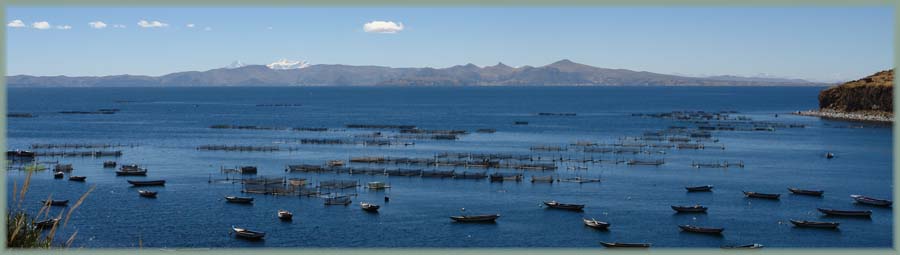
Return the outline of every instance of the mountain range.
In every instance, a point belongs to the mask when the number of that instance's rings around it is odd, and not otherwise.
[[[267,65],[245,65],[237,61],[228,67],[202,71],[177,72],[160,76],[125,75],[71,77],[67,76],[39,76],[21,75],[7,76],[7,87],[140,87],[201,86],[820,86],[826,84],[797,79],[729,76],[691,77],[630,70],[601,68],[577,63],[564,59],[545,66],[535,67],[528,66],[512,67],[502,63],[492,66],[479,67],[473,64],[459,65],[446,68],[396,68],[380,66],[360,66],[325,64],[310,65],[305,62],[292,62],[285,60]]]

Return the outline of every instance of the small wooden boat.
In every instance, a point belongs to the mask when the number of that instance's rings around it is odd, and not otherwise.
[[[652,245],[649,243],[630,243],[608,242],[602,242],[601,240],[600,244],[608,248],[648,248]]]
[[[117,176],[146,176],[147,174],[147,170],[145,169],[137,169],[133,170],[117,170],[116,173]]]
[[[64,178],[64,172],[59,171],[54,173],[54,178],[56,179],[60,179]]]
[[[793,188],[788,188],[788,190],[794,194],[812,196],[822,196],[824,192],[823,190],[808,190]]]
[[[584,208],[585,204],[570,204],[560,203],[556,201],[544,201],[543,203],[549,207],[551,208],[567,210],[580,211]]]
[[[840,223],[834,222],[826,222],[808,221],[802,220],[804,221],[794,220],[793,219],[789,221],[794,224],[797,227],[823,228],[829,228],[834,229],[838,227]]]
[[[705,213],[708,209],[707,207],[699,205],[694,205],[692,206],[671,206],[671,208],[677,212],[682,213],[682,212],[689,213]]]
[[[343,166],[345,165],[344,161],[340,160],[329,160],[327,163],[328,166]]]
[[[134,186],[164,186],[165,184],[165,180],[159,180],[145,181],[141,181],[127,180],[127,182]]]
[[[117,164],[117,162],[113,161],[106,161],[103,163],[103,167],[106,168],[115,168]]]
[[[711,185],[706,185],[702,186],[686,187],[684,188],[689,192],[707,192],[712,190],[713,186]]]
[[[827,215],[832,216],[843,216],[866,217],[870,217],[872,212],[873,211],[867,210],[840,210],[821,208],[817,208],[817,210]]]
[[[41,229],[51,227],[55,224],[61,219],[57,218],[54,218],[56,219],[49,219],[41,221],[35,222],[33,224],[36,228]]]
[[[584,219],[583,217],[583,221],[585,225],[592,228],[606,230],[611,225],[607,222],[604,222],[598,221],[592,218],[593,219]]]
[[[288,221],[292,220],[293,214],[290,212],[286,210],[278,210],[277,214],[279,219],[286,221]]]
[[[383,182],[379,182],[375,181],[377,182],[371,182],[367,183],[367,187],[370,189],[376,189],[374,190],[381,189],[391,188]]]
[[[85,176],[70,176],[69,179],[71,181],[77,181],[84,182],[87,177]]]
[[[264,238],[266,234],[263,232],[250,230],[233,226],[232,225],[232,230],[233,230],[237,237],[252,240],[260,240]]]
[[[830,152],[826,153],[825,157],[828,159],[830,159],[834,158],[834,154]]]
[[[498,214],[488,214],[486,215],[477,215],[465,216],[467,215],[459,216],[451,216],[450,218],[455,221],[458,222],[493,222],[498,218],[501,216]]]
[[[747,197],[754,198],[771,199],[776,200],[780,198],[780,194],[774,194],[764,193],[752,192],[742,191]]]
[[[361,202],[360,205],[362,210],[369,212],[379,212],[377,211],[381,208],[380,207],[379,205],[363,202]]]
[[[139,190],[138,192],[140,196],[145,197],[152,198],[156,198],[157,196],[157,192],[146,190]]]
[[[226,196],[225,198],[227,202],[232,203],[236,203],[249,204],[253,202],[254,198],[250,197],[244,197],[230,196]]]
[[[70,200],[52,200],[48,203],[52,206],[66,206],[69,201]],[[42,200],[41,203],[43,204],[47,204],[47,202],[46,200]]]
[[[868,197],[861,195],[851,195],[851,196],[855,201],[859,203],[872,205],[879,206],[883,206],[887,207],[892,205],[892,201],[890,200],[880,199],[869,197]]]
[[[755,243],[752,244],[740,245],[729,245],[723,246],[720,248],[727,249],[757,249],[765,247],[761,244]]]
[[[679,226],[683,231],[696,233],[711,234],[722,234],[720,233],[724,231],[724,228],[715,228],[701,227],[689,225],[679,225]]]

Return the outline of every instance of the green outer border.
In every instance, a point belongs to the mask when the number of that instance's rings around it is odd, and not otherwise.
[[[897,1],[887,0],[754,0],[592,0],[439,0],[421,1],[399,0],[341,0],[337,2],[333,0],[258,0],[254,1],[228,0],[213,1],[205,0],[180,1],[176,0],[158,0],[151,2],[144,0],[81,0],[77,2],[62,0],[7,0],[0,3],[3,9],[0,18],[5,24],[7,7],[53,7],[162,6],[178,6],[193,7],[214,5],[218,7],[239,6],[349,6],[433,7],[440,6],[465,7],[529,7],[552,6],[654,6],[667,7],[702,6],[725,7],[731,6],[752,7],[802,7],[825,6],[892,6],[894,10],[894,52],[895,68],[899,54],[897,44],[900,43],[900,35],[897,30],[897,20],[900,9]],[[434,249],[414,248],[367,249],[361,248],[340,249],[304,248],[273,248],[251,249],[244,248],[180,249],[168,249],[156,248],[139,250],[145,254],[245,254],[249,252],[253,254],[454,254],[544,254],[552,253],[565,254],[698,254],[891,254],[897,254],[900,239],[896,233],[900,230],[898,213],[893,213],[893,248],[863,249],[840,248],[830,249],[787,249],[767,248],[759,250],[686,249],[672,248],[654,248],[643,251],[631,251],[600,249],[498,248],[438,248]],[[135,253],[137,249],[84,249],[54,250],[50,251],[41,249],[27,250],[6,249],[6,227],[1,227],[0,232],[0,251],[7,254],[120,254]],[[0,60],[0,68],[3,74],[0,78],[0,112],[5,113],[7,105],[6,84],[6,57]],[[4,205],[0,213],[6,214],[7,181],[5,172],[0,178],[0,204]],[[0,115],[0,149],[6,152],[6,114]],[[900,165],[897,160],[893,160],[894,198],[900,197],[900,190],[896,185],[900,179],[897,170]],[[898,148],[897,137],[900,133],[900,128],[893,125],[893,145],[894,159],[898,158]],[[0,44],[6,53],[6,28],[5,25],[0,35]],[[4,153],[0,157],[0,169],[6,169],[6,159]],[[896,112],[899,101],[895,95],[893,104]],[[897,75],[893,84],[899,84]]]

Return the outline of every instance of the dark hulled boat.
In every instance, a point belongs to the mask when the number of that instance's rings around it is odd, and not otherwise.
[[[755,243],[752,244],[740,245],[729,245],[723,246],[720,248],[727,249],[757,249],[765,247],[761,244]]]
[[[706,212],[708,208],[704,206],[698,205],[695,205],[691,206],[671,206],[671,208],[677,212],[682,213],[682,212],[687,213],[704,213]]]
[[[600,244],[608,248],[648,248],[652,245],[649,243],[630,243],[608,242],[602,242],[601,240]]]
[[[455,221],[458,222],[495,222],[496,219],[500,217],[500,215],[498,214],[488,214],[484,215],[474,215],[466,216],[468,215],[458,216],[451,216],[450,218]]]
[[[165,184],[165,180],[159,180],[145,181],[141,181],[127,180],[127,182],[134,186],[164,186]]]
[[[544,201],[543,203],[549,207],[550,208],[561,209],[566,210],[579,211],[583,210],[583,209],[585,205],[583,204],[570,204],[560,203],[556,201]]]
[[[793,188],[788,188],[788,190],[794,194],[812,196],[822,196],[824,192],[823,190],[808,190]]]
[[[49,201],[49,205],[54,206],[66,206],[69,201],[70,200],[52,200],[50,201]],[[42,200],[41,203],[43,204],[47,204],[48,202],[47,200]]]
[[[71,181],[77,181],[84,182],[87,177],[85,176],[70,176],[69,179]]]
[[[293,214],[290,212],[286,210],[278,210],[277,214],[278,218],[285,221],[289,221],[292,220]]]
[[[684,188],[689,192],[707,192],[712,190],[713,186],[711,185],[706,185],[702,186],[686,187]]]
[[[49,219],[41,221],[35,222],[33,224],[36,228],[41,229],[51,227],[59,221],[61,219],[56,218],[54,219]]]
[[[825,228],[836,229],[839,225],[839,223],[835,222],[824,222],[810,221],[802,220],[804,221],[797,220],[793,220],[793,219],[789,221],[792,223],[797,227],[823,228]]]
[[[843,216],[866,217],[870,217],[872,212],[873,211],[867,210],[839,210],[823,208],[817,208],[817,210],[827,215],[832,216]]]
[[[260,240],[264,238],[266,234],[263,232],[250,230],[233,226],[232,225],[232,230],[233,230],[237,237],[246,239],[251,240]]]
[[[113,161],[106,161],[103,163],[103,167],[106,168],[115,168],[117,164],[117,162]]]
[[[683,231],[696,233],[711,234],[722,234],[720,233],[724,231],[724,228],[715,228],[703,227],[688,225],[679,225],[679,226]]]
[[[765,193],[751,192],[743,191],[743,192],[747,197],[754,198],[771,199],[776,200],[780,198],[780,194],[773,194]]]
[[[362,210],[369,212],[378,212],[378,211],[380,208],[380,206],[375,204],[363,202],[361,202],[360,205]]]
[[[54,173],[54,178],[56,179],[60,179],[64,178],[64,172],[59,171]]]
[[[251,197],[244,197],[230,196],[226,196],[225,198],[227,202],[231,203],[235,203],[250,204],[254,199]]]
[[[157,196],[157,192],[146,190],[139,190],[138,192],[140,196],[145,197],[152,198],[156,198]]]
[[[859,203],[873,205],[878,206],[882,206],[887,207],[892,205],[892,201],[891,200],[881,199],[874,198],[861,195],[851,195],[851,196],[855,201]]]

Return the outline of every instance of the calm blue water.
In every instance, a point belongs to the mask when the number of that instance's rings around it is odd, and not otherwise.
[[[139,163],[150,169],[148,179],[167,179],[156,200],[141,198],[125,179],[100,166],[106,158],[40,158],[74,164],[74,174],[88,176],[86,184],[54,179],[50,170],[35,173],[23,207],[36,212],[40,200],[52,194],[54,198],[75,200],[93,184],[96,188],[58,236],[63,240],[77,230],[74,247],[136,247],[139,242],[154,247],[600,247],[597,241],[650,242],[656,247],[717,247],[727,244],[761,243],[768,247],[892,247],[892,210],[855,204],[848,195],[859,194],[892,199],[892,134],[890,128],[852,123],[789,115],[792,111],[816,108],[819,88],[669,87],[523,88],[103,88],[8,89],[8,112],[32,112],[37,118],[8,118],[8,149],[27,149],[32,143],[94,143],[139,144],[125,149],[119,163]],[[528,148],[537,145],[564,146],[578,141],[615,142],[617,138],[684,124],[673,120],[633,117],[632,113],[668,112],[675,110],[734,110],[753,119],[805,124],[807,128],[779,129],[773,132],[717,131],[713,133],[727,149],[669,150],[663,155],[595,155],[605,159],[665,159],[667,164],[657,167],[587,163],[588,171],[567,170],[566,162],[553,174],[562,177],[602,177],[602,183],[543,183],[521,182],[492,183],[486,180],[427,179],[415,177],[284,173],[285,164],[322,164],[328,160],[362,156],[430,157],[439,152],[468,152],[534,154]],[[209,178],[220,178],[220,166],[258,165],[260,176],[309,178],[312,182],[339,179],[389,182],[391,190],[374,192],[361,187],[344,193],[359,193],[350,206],[324,206],[321,198],[255,195],[253,206],[226,204],[222,196],[240,195],[241,184],[208,183]],[[471,133],[456,141],[417,140],[413,146],[313,145],[295,143],[302,138],[349,138],[374,131],[342,128],[349,123],[405,124],[427,129],[497,129],[493,134]],[[296,151],[264,152],[197,151],[197,145],[216,144],[296,147]],[[209,129],[214,124],[333,128],[337,131],[319,132]],[[501,213],[497,224],[457,224],[447,219],[464,207],[468,213]],[[816,207],[873,210],[871,219],[821,217]],[[269,233],[264,242],[247,242],[228,235],[232,224]],[[840,221],[840,231],[794,228],[788,219]],[[539,202],[550,199],[587,205],[583,213],[543,209]],[[679,224],[725,227],[724,236],[709,236],[680,232]],[[691,161],[722,161],[744,161],[746,168],[691,169]],[[669,206],[698,203],[710,207],[708,214],[675,214]],[[780,202],[744,198],[741,190],[783,194]],[[826,190],[823,198],[790,195],[785,188],[795,187]],[[63,115],[56,111],[89,111],[114,107],[122,110],[114,115]],[[610,231],[597,231],[582,225],[582,216],[610,222]],[[360,211],[358,201],[370,201],[384,205],[378,215]],[[685,193],[683,186],[715,184],[713,193]],[[295,220],[287,224],[276,219],[277,209],[293,210]],[[8,171],[8,186],[24,181],[25,171]],[[536,112],[575,112],[575,117],[535,116]],[[299,107],[260,107],[256,104],[303,104]],[[821,155],[833,151],[838,157],[829,161]],[[519,120],[529,121],[529,125],[512,125]]]

